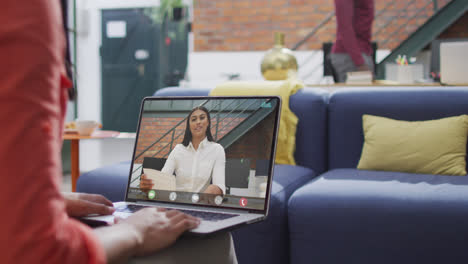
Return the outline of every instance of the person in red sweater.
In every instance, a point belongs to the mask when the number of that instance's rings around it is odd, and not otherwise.
[[[358,71],[369,71],[373,72],[374,66],[372,55],[373,51],[371,42],[372,34],[372,26],[374,18],[374,0],[334,0],[337,26],[336,35],[336,40],[332,48],[330,56],[331,63],[334,69],[338,82],[345,82],[347,72]]]
[[[161,250],[172,245],[177,250],[177,244],[173,245],[181,234],[199,224],[199,220],[175,210],[168,211],[153,209],[145,209],[124,220],[120,220],[114,225],[93,230],[73,218],[91,213],[111,214],[114,210],[110,201],[99,195],[73,193],[69,194],[60,194],[61,178],[61,160],[60,156],[63,128],[63,124],[71,81],[67,78],[65,65],[66,43],[60,0],[30,0],[24,3],[14,0],[4,0],[0,9],[0,122],[2,129],[0,140],[0,176],[2,180],[0,187],[0,207],[2,211],[2,217],[0,221],[0,247],[1,263],[121,263],[134,256],[142,256],[159,252],[159,255],[173,254],[171,250]],[[196,243],[190,243],[187,248],[196,248]],[[230,252],[228,247],[223,253]]]

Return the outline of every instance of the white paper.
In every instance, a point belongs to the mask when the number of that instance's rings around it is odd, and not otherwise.
[[[144,60],[149,58],[149,54],[148,50],[143,49],[139,49],[135,51],[135,59],[140,60]]]
[[[176,187],[176,180],[174,175],[167,174],[157,170],[145,168],[143,169],[145,176],[146,174],[147,179],[151,179],[154,185],[152,189],[162,190],[175,191]]]
[[[106,24],[106,30],[108,39],[109,38],[125,38],[126,36],[126,22],[124,21],[111,21]]]

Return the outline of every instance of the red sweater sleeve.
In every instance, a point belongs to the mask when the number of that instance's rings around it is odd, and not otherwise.
[[[0,122],[2,128],[0,139],[0,207],[3,211],[0,223],[0,247],[2,263],[105,263],[105,253],[91,229],[68,217],[65,211],[64,201],[59,191],[61,182],[61,161],[60,157],[62,129],[66,103],[66,89],[60,86],[60,77],[64,70],[64,53],[65,45],[59,0],[31,0],[24,3],[14,0],[2,1],[0,12]]]

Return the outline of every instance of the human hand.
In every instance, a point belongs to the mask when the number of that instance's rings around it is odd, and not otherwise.
[[[125,219],[116,218],[116,225],[125,225],[134,231],[136,242],[136,247],[135,256],[141,256],[149,254],[167,247],[174,243],[179,236],[186,231],[195,228],[199,225],[200,221],[199,219],[176,210],[166,210],[162,208],[145,208]]]
[[[154,184],[151,179],[148,179],[145,174],[142,174],[140,178],[140,189],[145,192],[148,192],[154,185]]]
[[[204,190],[203,194],[205,195],[201,195],[201,197],[200,202],[212,205],[216,205],[215,200],[216,196],[220,195],[222,196],[223,195],[223,191],[216,185],[210,185]]]
[[[66,210],[68,215],[72,217],[81,217],[86,216],[91,214],[108,215],[112,214],[115,210],[113,206],[112,202],[105,198],[104,196],[96,194],[78,193],[62,193],[65,200]]]
[[[204,193],[206,194],[223,195],[223,191],[217,186],[212,184],[210,185],[205,189]]]

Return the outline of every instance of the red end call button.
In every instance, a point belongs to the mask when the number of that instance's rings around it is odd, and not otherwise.
[[[247,206],[248,202],[249,201],[245,198],[241,198],[239,201],[240,206],[244,207]]]

